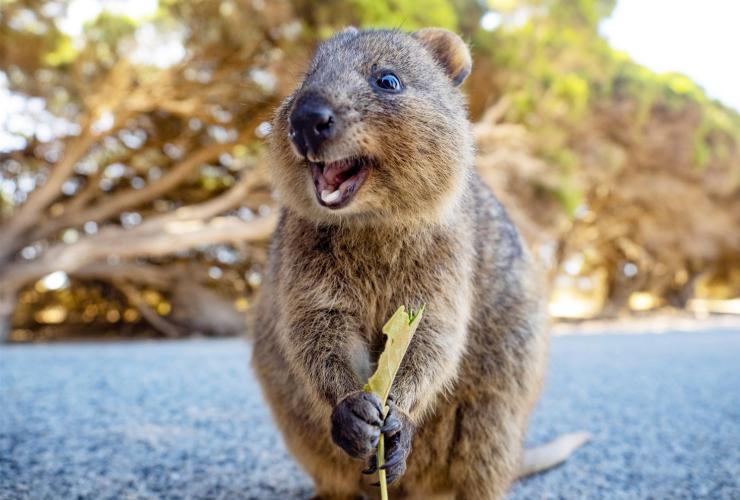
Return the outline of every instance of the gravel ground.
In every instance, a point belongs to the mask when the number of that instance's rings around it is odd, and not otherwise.
[[[237,340],[0,346],[0,499],[110,498],[277,499],[310,497],[311,482],[290,459],[272,423],[248,364],[249,344]],[[564,336],[553,339],[550,374],[545,393],[532,421],[529,442],[537,443],[573,430],[590,430],[595,439],[561,467],[518,483],[508,497],[512,499],[555,498],[576,499],[691,498],[740,499],[740,331],[706,331],[692,334]]]

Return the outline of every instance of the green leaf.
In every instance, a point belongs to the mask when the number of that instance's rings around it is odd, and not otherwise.
[[[412,338],[421,320],[424,309],[424,305],[415,313],[411,311],[407,313],[404,306],[400,306],[384,326],[382,332],[388,337],[384,350],[380,355],[375,373],[370,377],[364,389],[375,394],[380,398],[384,408],[384,417],[387,413],[388,409],[385,404],[395,377]],[[377,461],[381,500],[388,500],[388,490],[385,470],[381,468],[385,461],[384,437],[381,433],[377,449]]]
[[[370,377],[365,387],[365,391],[375,393],[384,405],[390,392],[393,381],[402,361],[413,335],[416,330],[421,319],[424,307],[414,314],[413,312],[407,313],[404,306],[400,306],[384,326],[382,332],[388,337],[382,354],[380,355],[375,373]]]

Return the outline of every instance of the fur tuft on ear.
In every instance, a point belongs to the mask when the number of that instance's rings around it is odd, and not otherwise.
[[[356,27],[352,26],[347,26],[338,34],[343,35],[353,36],[356,35],[360,32],[359,31]]]
[[[422,43],[444,69],[452,81],[454,86],[459,86],[470,73],[472,66],[472,61],[469,49],[465,42],[456,34],[443,28],[423,28],[413,33],[412,36]]]

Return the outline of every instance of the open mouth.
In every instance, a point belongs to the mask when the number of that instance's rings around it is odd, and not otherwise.
[[[344,207],[350,202],[365,180],[370,170],[371,160],[366,157],[354,157],[332,162],[309,162],[313,177],[317,198],[320,204],[331,209],[338,209]]]

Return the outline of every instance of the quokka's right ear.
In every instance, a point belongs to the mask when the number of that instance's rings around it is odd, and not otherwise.
[[[412,36],[422,43],[446,72],[450,78],[454,86],[459,86],[470,73],[472,66],[472,58],[467,44],[456,34],[448,30],[440,28],[423,28],[413,33]]]

